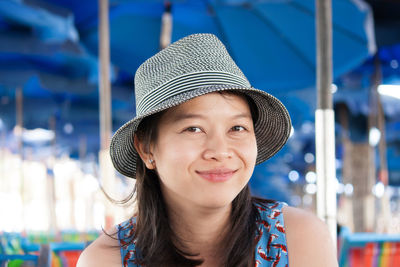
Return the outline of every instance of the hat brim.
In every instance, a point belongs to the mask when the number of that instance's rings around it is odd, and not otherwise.
[[[205,94],[220,91],[228,91],[226,90],[238,91],[250,97],[254,102],[258,111],[258,117],[255,123],[255,133],[258,151],[256,164],[259,164],[267,160],[277,153],[283,146],[289,137],[291,128],[291,122],[289,114],[286,108],[278,99],[262,90],[251,88],[229,86],[219,85],[202,87],[176,95],[167,99],[154,107],[151,111],[133,119],[126,123],[118,129],[112,138],[110,148],[110,154],[113,164],[117,171],[126,176],[132,178],[136,178],[136,166],[138,154],[134,146],[134,135],[142,119],[148,116],[181,104],[194,98]]]

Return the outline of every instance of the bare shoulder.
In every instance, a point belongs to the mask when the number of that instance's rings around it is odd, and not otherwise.
[[[80,256],[76,267],[101,267],[105,266],[114,267],[112,266],[118,267],[122,266],[119,244],[117,238],[116,240],[116,235],[109,236],[103,233],[84,250]]]
[[[290,266],[303,267],[303,266],[312,267],[322,266],[327,267],[334,267],[338,266],[336,255],[332,239],[325,223],[313,214],[304,210],[292,207],[286,207],[283,209],[289,258],[289,262]]]

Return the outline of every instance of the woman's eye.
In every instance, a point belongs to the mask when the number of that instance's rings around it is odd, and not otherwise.
[[[233,126],[231,129],[234,131],[243,131],[247,129],[242,126]]]
[[[186,131],[196,133],[198,133],[202,131],[199,127],[189,127],[184,130]]]

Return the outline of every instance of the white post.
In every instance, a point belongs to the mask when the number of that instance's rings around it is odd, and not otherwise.
[[[99,97],[100,133],[100,149],[99,156],[100,174],[103,186],[105,190],[114,192],[115,178],[110,157],[109,156],[109,149],[112,130],[111,117],[111,95],[110,72],[110,48],[109,25],[109,17],[108,13],[109,11],[108,0],[98,0],[99,8],[99,52],[100,64],[99,87]],[[104,201],[106,209],[105,211],[106,229],[110,227],[114,224],[114,210],[107,198],[105,196]]]
[[[334,113],[332,107],[332,95],[331,91],[332,79],[332,19],[331,0],[316,0],[316,18],[317,62],[317,109],[315,114],[316,140],[317,201],[317,212],[319,217],[327,223],[329,229],[335,245],[337,237],[336,218],[336,191],[335,150]]]
[[[317,109],[315,114],[316,136],[316,161],[317,183],[317,213],[320,218],[326,222],[332,237],[336,244],[337,227],[336,216],[336,184],[335,147],[334,113],[332,109],[322,110],[324,109]]]

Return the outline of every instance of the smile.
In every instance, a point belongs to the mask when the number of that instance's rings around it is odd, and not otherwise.
[[[237,170],[225,169],[218,169],[203,171],[196,171],[197,174],[204,179],[211,182],[223,182],[229,180],[234,174]]]

